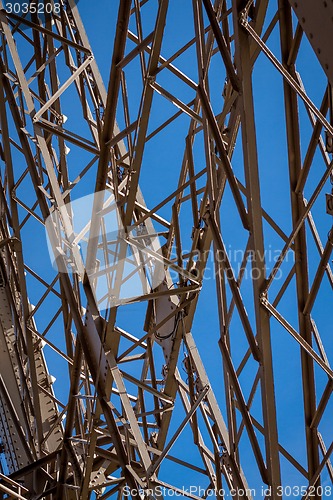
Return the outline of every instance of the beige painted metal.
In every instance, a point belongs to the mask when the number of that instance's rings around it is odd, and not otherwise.
[[[13,497],[51,500],[125,497],[139,498],[139,491],[161,498],[161,487],[194,500],[208,496],[249,500],[261,495],[260,486],[272,489],[266,498],[278,500],[289,476],[304,486],[303,498],[325,498],[318,487],[333,483],[332,434],[326,427],[332,402],[331,338],[329,329],[318,317],[318,306],[333,285],[331,223],[322,207],[332,174],[331,154],[325,143],[325,134],[332,135],[332,92],[329,84],[320,98],[302,80],[303,29],[320,64],[315,67],[321,82],[331,78],[331,3],[287,0],[183,0],[190,14],[182,19],[187,42],[179,47],[171,16],[176,2],[127,0],[116,2],[109,22],[115,33],[107,91],[104,85],[75,1],[59,0],[60,14],[47,15],[43,21],[6,12],[1,1],[0,102],[0,153],[2,173],[0,189],[0,428],[2,467],[0,491]],[[267,131],[263,131],[256,77],[264,60],[284,92],[279,105],[273,95],[271,105],[285,108],[280,151],[267,151]],[[289,376],[300,380],[295,397],[304,404],[298,411],[297,444],[292,435],[286,443],[281,421],[292,418],[288,395],[281,395],[276,374],[289,369],[290,348],[299,365]],[[140,265],[143,291],[126,300],[115,302],[127,267]],[[76,231],[71,201],[89,192],[94,196],[93,209],[83,229]],[[116,246],[108,229],[111,191],[124,236]],[[275,157],[280,155],[280,170],[285,169],[285,182],[268,186],[266,175]],[[166,270],[161,282],[147,293],[148,278],[155,261]],[[283,224],[273,194],[278,187],[290,195]],[[58,268],[52,269],[43,237],[47,219],[50,243],[56,248]],[[242,254],[238,270],[228,250],[235,234]],[[162,157],[177,148],[182,158],[162,170]],[[279,254],[271,267],[266,253],[272,233]],[[77,245],[83,232],[90,235],[85,263]],[[104,307],[94,291],[98,277],[105,276]],[[208,317],[201,296],[208,288],[215,318]],[[182,490],[189,482],[201,488],[201,493]],[[204,362],[210,350],[214,351],[214,367]],[[172,174],[168,190],[159,176]],[[87,31],[98,28],[92,15]],[[161,250],[151,235],[158,235],[163,244]],[[205,272],[212,272],[210,287],[205,280]],[[249,284],[248,271],[259,273]],[[306,456],[299,459],[299,440]],[[322,227],[330,227],[326,243]],[[291,252],[295,258],[291,266],[286,258]],[[53,391],[53,373],[59,379]],[[234,235],[227,231],[231,220]]]
[[[333,5],[331,1],[327,0],[319,0],[315,3],[310,0],[288,0],[293,9],[303,30],[309,41],[318,60],[326,74],[330,83],[333,84],[333,67],[331,49],[333,42],[332,24],[333,14]]]

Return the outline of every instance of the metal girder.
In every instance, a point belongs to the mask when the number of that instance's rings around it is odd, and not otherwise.
[[[118,1],[118,11],[107,20],[115,29],[109,82],[106,91],[75,1],[59,0],[59,10],[40,18],[7,12],[0,1],[0,169],[0,434],[4,463],[0,477],[0,491],[13,498],[86,499],[148,495],[162,497],[161,488],[194,499],[210,496],[251,500],[267,488],[266,498],[279,499],[289,476],[303,486],[303,498],[325,496],[320,488],[332,480],[332,433],[327,428],[333,388],[328,311],[320,318],[333,284],[331,264],[332,230],[322,206],[333,168],[329,137],[333,137],[330,56],[330,4],[279,0],[196,0],[184,2]],[[264,90],[272,93],[270,106],[285,109],[278,151],[270,152],[267,130],[261,125],[275,113],[263,109],[257,78],[263,63],[282,90],[279,104],[269,82]],[[322,67],[323,96],[302,80],[305,32]],[[287,370],[294,399],[304,403],[293,408],[278,382]],[[181,18],[182,32],[178,41],[171,17],[187,7],[187,15]],[[277,207],[276,189],[286,192],[284,219]],[[56,257],[53,269],[44,237],[45,226]],[[297,438],[289,435],[282,422],[289,418]],[[214,296],[214,307],[202,301],[207,291]],[[63,380],[53,390],[52,374]],[[208,363],[210,351],[214,351],[214,368]],[[87,217],[78,228],[77,213]],[[288,366],[290,357],[297,358],[297,367]],[[273,183],[269,175],[270,165],[277,175]],[[272,263],[270,239],[277,253]],[[192,485],[201,488],[199,493],[186,489]],[[215,285],[207,284],[207,272]]]
[[[333,81],[333,69],[331,59],[330,47],[333,43],[333,39],[331,27],[333,12],[333,7],[332,2],[326,1],[318,1],[314,10],[312,0],[305,0],[300,2],[293,0],[288,0],[293,9],[303,30],[309,41],[331,85]]]

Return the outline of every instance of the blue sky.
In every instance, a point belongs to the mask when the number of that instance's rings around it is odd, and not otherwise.
[[[263,55],[259,55],[253,76],[262,203],[265,209],[288,235],[291,230],[291,215],[283,98],[282,78]],[[277,322],[271,321],[279,431],[281,443],[306,467],[299,351],[298,346]],[[177,187],[189,121],[188,116],[181,116],[160,135],[148,142],[145,150],[140,184],[147,206],[152,207]],[[226,417],[221,359],[217,345],[219,330],[213,264],[210,258],[193,327],[193,333],[225,418]],[[103,79],[107,87],[111,60],[118,5],[116,0],[98,0],[98,7],[90,0],[80,0],[78,6]],[[162,55],[167,58],[194,36],[191,0],[171,0],[162,50]],[[234,267],[238,268],[241,253],[236,252],[245,249],[247,235],[243,230],[228,186],[221,207],[221,221],[222,233]],[[325,87],[326,81],[307,40],[303,40],[297,67],[307,91],[314,103],[319,107]],[[49,278],[53,275],[51,263],[36,247],[36,241],[45,242],[42,225],[32,220],[22,234],[28,242],[32,231],[35,239],[27,244],[26,259],[32,267],[38,263],[39,272]],[[333,347],[329,327],[332,317],[329,298],[330,287],[325,277],[318,301],[314,309],[315,318],[328,351]],[[210,70],[212,106],[217,115],[224,103],[221,96],[225,74],[219,55],[215,55]],[[140,68],[136,59],[126,70],[131,119],[135,119],[141,93]],[[136,319],[144,317],[144,305],[134,304],[119,309],[117,325],[140,335],[143,325]],[[148,133],[152,131],[165,119],[179,110],[163,97],[155,93]],[[186,103],[195,97],[194,92],[165,70],[158,75],[157,81]],[[64,106],[69,109],[67,127],[84,135],[88,130],[77,117],[81,116],[78,100],[74,100],[74,92],[69,89],[64,96]],[[239,318],[236,313],[231,323],[232,339],[232,352],[236,367],[248,346]],[[55,387],[57,396],[66,403],[68,385],[61,373],[67,365],[45,349],[51,373],[59,374]],[[295,283],[293,280],[278,309],[297,330],[297,320]],[[244,460],[242,464],[250,486],[260,488],[261,483],[247,439],[243,437]],[[324,190],[318,198],[313,211],[323,243],[333,222],[325,212]],[[264,233],[267,255],[267,267],[271,269],[278,251],[283,248],[283,242],[265,222]],[[177,67],[197,82],[195,50],[193,46],[186,54],[175,61]],[[184,203],[181,215],[183,248],[190,251],[192,226],[189,203]],[[317,152],[305,190],[305,195],[308,199],[325,168],[322,157]],[[82,170],[87,159],[72,145],[68,158],[71,180]],[[312,129],[301,101],[299,107],[301,122],[302,154],[303,160]],[[158,2],[150,1],[142,10],[145,36],[152,30]],[[170,477],[179,487],[189,485],[198,478],[178,476],[175,468],[169,464],[162,469],[162,477]],[[305,480],[281,459],[283,482],[289,485],[305,484]],[[241,290],[252,325],[254,321],[251,279],[244,279]],[[245,182],[240,134],[233,157],[233,168],[240,181]],[[83,184],[73,191],[73,197],[77,198],[91,193],[94,185],[95,165]],[[250,362],[241,379],[244,394],[247,398],[256,365]],[[196,173],[202,169],[205,163],[200,135],[194,149]],[[310,282],[313,278],[319,254],[309,236]],[[28,277],[31,302],[36,304],[44,288]],[[51,329],[49,338],[64,349],[64,341],[59,334],[61,323],[60,318]],[[184,435],[174,447],[171,454],[182,456],[190,432],[187,428]],[[276,27],[267,44],[280,59],[279,35]],[[256,419],[262,422],[260,401],[255,399],[251,410]],[[320,429],[327,442],[331,435],[328,421],[324,419]],[[48,319],[42,312],[36,318],[39,331],[48,324]],[[160,215],[170,221],[171,215],[171,203],[161,209]],[[291,256],[281,269],[284,277],[292,267],[293,260]],[[318,374],[318,392],[320,396],[327,378]],[[275,11],[276,2],[271,0],[268,18],[269,22]],[[179,411],[171,425],[175,429],[183,415]],[[273,299],[282,283],[277,280],[272,287]],[[156,354],[156,363],[162,365],[161,355]],[[120,113],[117,117],[119,124],[124,122]],[[135,45],[129,42],[127,52]],[[28,180],[22,187],[29,189]],[[50,299],[53,308],[57,300]],[[327,184],[326,192],[331,190]],[[260,444],[262,439],[257,433]]]
[[[253,73],[254,92],[262,204],[285,233],[291,232],[291,213],[283,96],[282,78],[264,55],[260,55]],[[306,467],[300,358],[298,346],[278,323],[272,320],[271,325],[280,442]],[[173,122],[172,128],[158,144],[148,144],[144,158],[141,185],[148,206],[153,206],[166,194],[175,188],[184,146],[181,136],[186,134],[187,116]],[[217,348],[218,330],[217,307],[212,267],[210,261],[200,298],[193,329],[198,346],[222,408],[224,403],[221,363]],[[88,1],[81,0],[79,6],[90,40],[103,75],[108,76],[108,69],[112,48],[112,24],[104,20],[116,15],[116,2],[100,2],[103,20],[98,13],[94,14]],[[193,34],[191,2],[171,0],[162,52],[166,58],[183,45]],[[319,108],[327,81],[307,40],[303,37],[297,67],[310,98]],[[228,187],[221,209],[221,223],[226,245],[232,255],[245,246],[245,235],[240,228],[240,222]],[[330,288],[325,277],[318,301],[314,309],[314,316],[328,350],[332,347],[328,326],[331,317],[329,296]],[[221,92],[223,86],[224,72],[219,56],[214,56],[211,69],[211,92],[213,108],[217,114],[222,106]],[[293,280],[278,309],[297,330],[297,318],[295,280]],[[325,199],[323,190],[314,206],[313,213],[323,243],[332,224],[331,217],[325,214]],[[264,230],[268,270],[273,267],[277,253],[283,248],[283,242],[265,222]],[[305,190],[305,196],[309,198],[324,169],[322,156],[317,151]],[[235,360],[240,360],[246,346],[239,319],[236,315],[232,323],[234,344],[232,351]],[[185,103],[190,101],[194,94],[164,71],[159,82],[177,93]],[[174,64],[196,81],[195,51],[193,47],[183,56]],[[312,129],[302,102],[299,107],[303,161]],[[245,452],[243,466],[250,485],[256,487],[261,483],[251,453]],[[284,485],[304,485],[304,479],[281,458],[281,466]],[[171,112],[169,104],[157,95],[153,107],[151,123],[161,123],[161,115]],[[244,181],[241,141],[239,135],[233,159],[233,167],[240,180]],[[252,287],[249,279],[243,282],[241,290],[250,318],[253,324]],[[319,256],[310,236],[308,240],[310,257],[310,282],[312,282]],[[133,66],[133,74],[128,81],[128,90],[135,102],[137,90],[136,84],[140,74],[137,67]],[[269,48],[280,58],[278,26],[268,41]],[[184,247],[189,242],[189,214],[185,208],[181,219],[184,225]],[[244,394],[249,392],[248,380],[253,380],[252,364],[241,378]],[[327,380],[316,367],[319,396]],[[281,269],[284,276],[288,273],[294,262],[292,253]],[[327,439],[330,435],[329,422],[324,418],[320,430]],[[261,422],[260,401],[255,399],[253,406],[253,414]],[[271,1],[266,23],[266,28],[276,10],[276,2]],[[145,11],[148,32],[149,21],[154,14],[151,1]],[[199,144],[196,151],[197,169],[203,160]],[[273,298],[282,284],[277,280],[272,286]],[[160,211],[166,218],[170,217],[169,206]],[[95,29],[94,15],[98,16],[98,34]],[[250,446],[245,439],[243,448]],[[326,192],[331,189],[328,182]],[[262,443],[259,432],[258,439]]]

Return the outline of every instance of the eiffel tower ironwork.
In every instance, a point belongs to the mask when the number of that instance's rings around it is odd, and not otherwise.
[[[333,139],[332,106],[333,65],[331,56],[333,7],[332,1],[231,0],[112,0],[115,12],[107,21],[115,32],[109,82],[105,88],[75,0],[0,2],[0,157],[1,161],[0,212],[0,418],[1,457],[0,498],[71,499],[182,495],[187,498],[271,498],[330,498],[333,480],[331,411],[333,382],[330,297],[333,281],[331,262],[333,239],[331,219],[333,213],[331,189]],[[91,27],[104,20],[97,2],[91,2]],[[86,218],[78,231],[75,217],[82,212]]]

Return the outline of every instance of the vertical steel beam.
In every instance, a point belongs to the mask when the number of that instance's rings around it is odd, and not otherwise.
[[[295,226],[305,210],[303,197],[295,192],[298,181],[302,171],[301,166],[300,136],[299,125],[297,94],[284,80],[284,90],[286,125],[288,151],[290,186],[291,202],[293,226]],[[319,466],[319,446],[316,426],[310,427],[316,412],[316,399],[314,365],[312,358],[303,350],[301,351],[304,412],[307,455],[309,480],[312,478]],[[306,237],[304,222],[294,241],[295,249],[295,263],[297,298],[299,330],[300,334],[308,344],[312,347],[312,329],[309,315],[303,313],[309,294],[309,286]],[[294,76],[295,68],[293,64],[289,66],[288,61],[293,39],[292,14],[290,6],[287,0],[279,0],[280,29],[282,60],[283,67]],[[316,490],[314,496],[315,500],[320,498]]]
[[[272,488],[272,499],[278,499],[278,488],[281,484],[280,464],[278,440],[278,432],[274,384],[272,352],[269,315],[260,304],[260,295],[264,287],[266,278],[265,254],[261,208],[260,188],[254,112],[250,40],[248,35],[241,27],[239,21],[246,4],[243,0],[234,0],[233,5],[234,28],[236,48],[235,59],[238,73],[242,86],[240,101],[243,153],[249,216],[250,221],[251,243],[253,254],[252,266],[256,271],[256,279],[253,279],[253,298],[255,310],[257,335],[260,353],[261,375],[261,395],[265,434],[266,464],[268,472],[269,484]]]

